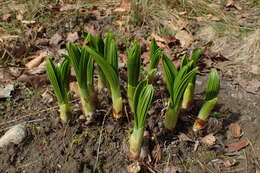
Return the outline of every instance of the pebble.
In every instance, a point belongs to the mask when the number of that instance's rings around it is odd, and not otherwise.
[[[10,128],[0,139],[0,148],[4,147],[12,143],[17,144],[21,143],[23,140],[27,135],[27,131],[25,126],[21,124],[17,124],[19,125],[16,125]]]

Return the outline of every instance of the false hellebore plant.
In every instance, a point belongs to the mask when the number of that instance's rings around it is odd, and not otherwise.
[[[105,52],[104,48],[105,50],[103,37],[98,35],[94,36],[89,33],[87,34],[86,35],[85,40],[87,41],[89,46],[90,46],[96,50],[98,52],[106,59],[106,56],[104,56]],[[98,82],[97,87],[98,91],[101,91],[103,88],[107,86],[107,82],[105,76],[105,75],[102,70],[98,66]]]
[[[87,121],[91,121],[93,119],[93,115],[95,111],[95,107],[96,97],[93,85],[93,69],[94,71],[93,59],[87,51],[87,47],[85,45],[81,48],[73,44],[69,43],[66,45],[68,53],[68,56],[67,56],[71,63],[76,75],[77,81],[82,107],[82,109]]]
[[[217,96],[219,92],[220,86],[220,82],[218,74],[216,69],[212,68],[210,73],[208,82],[207,87],[205,92],[206,94],[205,96],[203,105],[194,124],[193,129],[195,132],[205,127],[205,125],[210,114],[218,100]]]
[[[114,36],[111,32],[109,32],[106,38],[105,45],[104,55],[96,50],[92,47],[90,46],[86,46],[86,49],[88,53],[92,55],[93,58],[103,72],[108,82],[110,88],[113,105],[113,116],[117,119],[121,117],[122,105],[122,99],[120,89],[119,77],[118,66],[118,58],[117,47],[116,42]]]
[[[136,88],[133,99],[133,108],[134,118],[133,131],[131,135],[130,136],[130,142],[129,140],[130,146],[130,154],[131,158],[136,159],[138,159],[141,150],[143,138],[145,127],[145,123],[147,115],[147,113],[153,97],[154,89],[152,85],[148,84],[147,80],[140,82]]]
[[[55,94],[57,98],[58,104],[59,105],[60,117],[62,121],[66,122],[70,120],[70,100],[69,91],[70,71],[70,65],[68,59],[65,59],[59,66],[55,66],[52,61],[51,59],[48,59],[46,63],[46,68],[48,77],[53,87]]]
[[[150,47],[150,62],[149,66],[148,77],[149,81],[152,81],[157,71],[157,66],[158,66],[161,55],[161,52],[159,47],[156,43],[155,39],[152,39]]]
[[[196,75],[195,74],[191,82],[189,82],[186,89],[185,90],[182,102],[182,109],[190,109],[191,105],[194,95],[194,91],[196,79]],[[190,62],[193,61],[192,66],[192,68],[194,68],[196,67],[200,57],[201,51],[201,49],[200,48],[196,48],[193,52],[190,59],[188,59],[186,55],[183,56],[181,62],[181,68]]]
[[[174,129],[176,125],[178,118],[182,102],[183,95],[185,90],[187,87],[188,83],[192,81],[192,80],[196,74],[197,68],[193,68],[193,60],[182,67],[181,67],[179,71],[176,68],[173,63],[169,60],[167,56],[163,55],[162,57],[163,63],[163,68],[164,78],[166,82],[166,85],[170,95],[169,103],[164,122],[165,127],[170,130]]]
[[[141,49],[140,44],[136,42],[128,51],[127,71],[128,75],[128,93],[127,91],[128,96],[129,104],[132,111],[132,112],[134,111],[133,108],[134,96],[135,90],[139,82],[140,70],[140,61]]]

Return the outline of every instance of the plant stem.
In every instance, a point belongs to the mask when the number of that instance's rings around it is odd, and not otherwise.
[[[207,120],[211,112],[215,106],[215,103],[216,105],[218,99],[216,98],[214,98],[210,100],[205,102],[200,110],[198,117],[195,121],[193,127],[193,131],[195,132],[204,128],[207,123]]]
[[[118,89],[111,89],[112,100],[113,104],[113,114],[114,118],[118,119],[121,118],[122,106],[122,99],[119,87]]]
[[[130,152],[131,158],[135,159],[136,161],[139,157],[139,156],[141,149],[143,137],[144,132],[144,128],[134,128],[132,134],[131,133],[129,144],[130,142]]]
[[[70,110],[70,104],[68,103],[64,103],[66,104],[60,104],[59,107],[60,116],[61,120],[65,122],[69,121],[71,117]]]
[[[216,98],[214,98],[210,100],[205,102],[202,107],[198,115],[198,118],[202,120],[207,120],[208,117],[211,112],[215,106],[215,103],[216,105],[218,99]]]
[[[95,95],[94,91],[90,92],[85,89],[81,88],[79,88],[80,100],[81,100],[82,108],[83,113],[87,121],[91,121],[93,119],[93,115],[95,111]],[[92,95],[89,95],[90,93]],[[87,94],[88,92],[89,94]]]
[[[167,129],[172,130],[176,127],[177,122],[180,110],[179,105],[177,108],[170,106],[169,106],[167,110],[166,115],[164,122],[164,125]]]
[[[134,94],[136,87],[134,87],[128,84],[128,93],[127,91],[128,94],[129,104],[132,112],[134,112],[133,107],[133,103],[134,99],[133,101]]]
[[[193,101],[194,89],[194,84],[190,82],[185,90],[183,97],[182,106],[183,109],[189,109],[191,107],[192,99]]]

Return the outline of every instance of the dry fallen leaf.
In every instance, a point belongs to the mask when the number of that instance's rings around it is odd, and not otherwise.
[[[51,38],[49,42],[50,45],[54,45],[55,46],[59,44],[62,40],[62,36],[60,34],[56,33],[57,34],[54,34]]]
[[[10,96],[12,91],[14,90],[14,85],[12,84],[7,84],[5,85],[1,85],[0,88],[0,98],[6,98]]]
[[[210,134],[206,136],[201,139],[201,143],[202,143],[206,145],[211,146],[215,144],[216,143],[216,139],[214,135],[213,137],[213,134]]]
[[[229,125],[229,130],[231,137],[236,138],[240,137],[241,135],[241,129],[238,123],[233,123]]]
[[[45,72],[46,70],[46,61],[43,61],[41,64],[36,67],[32,68],[27,71],[28,73],[33,75],[37,74],[41,74]]]
[[[182,31],[178,32],[177,33],[175,36],[175,38],[179,40],[181,44],[181,47],[185,49],[189,47],[194,40],[193,41],[193,36],[185,30],[180,30]]]
[[[182,30],[183,29],[187,26],[188,23],[189,22],[183,19],[180,18],[176,20],[169,21],[169,25],[173,30],[178,31]]]
[[[179,140],[185,142],[186,141],[190,141],[191,143],[192,139],[189,138],[186,134],[182,133],[180,133],[179,137],[178,135]]]
[[[67,36],[67,39],[66,40],[72,43],[73,43],[79,39],[79,37],[78,32],[72,32],[74,33],[70,32],[69,32]]]
[[[84,31],[85,31],[93,35],[97,35],[98,33],[95,29],[93,25],[87,25],[85,26],[84,27]]]
[[[256,173],[260,173],[260,169],[258,168],[256,168]]]
[[[25,67],[28,67],[26,68],[31,69],[40,65],[44,59],[45,57],[50,56],[50,52],[47,50],[43,50],[43,52],[42,50],[38,56],[34,56],[35,58],[31,60],[31,61],[26,64],[25,63]]]
[[[233,152],[238,151],[243,148],[249,145],[249,142],[247,141],[239,141],[228,145],[228,152]]]
[[[227,7],[233,7],[237,9],[238,10],[242,10],[242,8],[238,5],[234,3],[238,0],[228,0],[226,6]]]

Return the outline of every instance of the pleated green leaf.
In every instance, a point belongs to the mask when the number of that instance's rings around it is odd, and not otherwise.
[[[106,78],[108,81],[110,85],[111,89],[112,90],[120,88],[119,82],[119,78],[118,75],[112,66],[109,64],[107,62],[99,53],[92,48],[88,46],[85,46],[86,51],[90,53],[88,54],[91,54],[93,58],[102,70],[106,76]]]
[[[157,68],[161,55],[161,52],[158,45],[156,43],[155,39],[152,39],[150,47],[150,62],[151,60],[150,65],[150,70],[151,70],[155,68]]]
[[[172,98],[173,96],[173,90],[171,88],[173,87],[174,81],[178,74],[178,72],[175,66],[169,59],[166,55],[164,55],[162,56],[163,64],[163,70],[164,76],[163,74],[166,84],[167,88],[171,96]]]
[[[80,63],[81,52],[80,48],[75,45],[72,44],[68,42],[66,45],[67,51],[68,51],[68,55],[67,57],[69,58],[72,65],[76,74],[76,76],[80,76],[80,69],[79,71]]]
[[[140,44],[136,42],[128,51],[127,71],[128,73],[128,84],[134,87],[136,87],[139,81],[140,71],[140,64],[141,48]]]
[[[206,91],[205,101],[207,101],[217,97],[218,94],[220,89],[220,81],[217,70],[214,68],[212,68],[210,73],[208,82],[207,86]]]
[[[52,85],[56,96],[59,104],[63,104],[68,103],[68,93],[69,89],[70,69],[68,61],[65,59],[61,64],[61,65],[56,67],[53,63],[51,59],[47,59],[49,60],[46,60],[46,69],[48,77]]]
[[[197,65],[200,58],[201,52],[201,48],[196,48],[193,52],[191,58],[192,62],[193,60],[195,67]]]
[[[59,70],[60,68],[61,77],[62,82],[63,80],[64,89],[67,93],[69,90],[69,86],[71,73],[69,59],[66,58],[60,65]]]
[[[189,60],[186,54],[181,57],[181,61],[180,65],[181,63],[180,68],[181,68],[185,66],[187,63],[188,65]]]
[[[192,69],[194,70],[189,71],[190,65],[191,67],[192,62],[191,62],[185,66],[181,69],[180,70],[175,80],[172,93],[173,91],[172,103],[177,106],[179,106],[180,103],[181,105],[181,101],[186,88],[187,88],[188,83],[192,81],[193,77],[196,75],[197,69],[197,68]]]
[[[104,53],[105,58],[109,64],[111,64],[117,74],[118,72],[118,58],[117,45],[115,39],[115,38],[112,32],[108,32],[105,42],[105,46]]]
[[[139,83],[136,89],[136,91],[134,95],[134,111],[135,109],[134,116],[134,128],[144,128],[145,122],[147,115],[148,110],[150,105],[152,101],[154,90],[153,86],[146,84],[149,82],[145,81],[143,81]]]
[[[75,71],[77,80],[81,95],[81,97],[85,99],[89,99],[89,98],[92,93],[94,89],[93,82],[93,75],[94,67],[93,60],[91,56],[86,49],[86,46],[83,46],[81,49],[77,46],[73,44],[69,43],[67,43],[67,48],[68,54],[67,58],[69,59],[74,70]],[[94,42],[89,42],[92,43]]]

